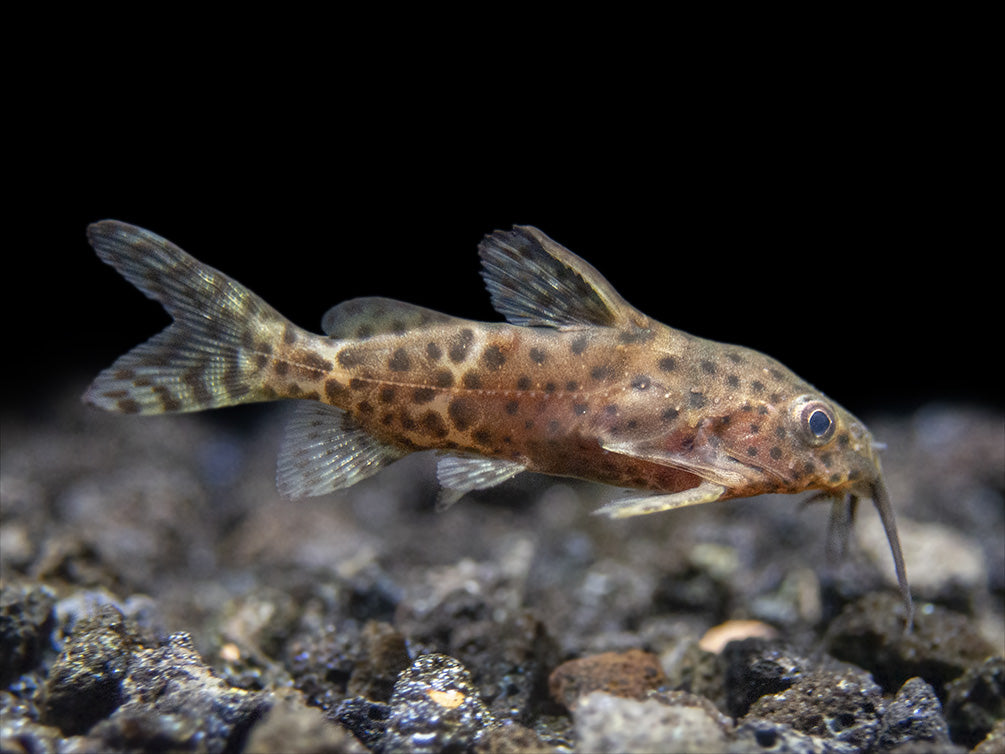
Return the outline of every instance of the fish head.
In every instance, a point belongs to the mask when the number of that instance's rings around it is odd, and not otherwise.
[[[856,504],[860,498],[871,498],[884,527],[905,607],[905,625],[909,631],[913,621],[913,606],[893,510],[886,487],[879,456],[884,445],[876,442],[864,424],[846,409],[804,384],[804,390],[786,399],[761,404],[754,412],[748,403],[739,422],[733,414],[719,421],[722,430],[717,441],[732,462],[743,464],[743,484],[730,488],[726,496],[739,497],[765,492],[789,492],[817,491],[835,502],[832,522],[840,531],[835,532],[840,539],[846,538]],[[750,420],[751,413],[759,418]]]

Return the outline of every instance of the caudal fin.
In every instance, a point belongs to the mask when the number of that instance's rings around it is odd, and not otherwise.
[[[88,226],[88,239],[100,258],[151,298],[160,302],[175,320],[159,334],[125,354],[96,378],[83,397],[86,402],[107,410],[126,413],[156,413],[190,411],[268,399],[264,384],[273,344],[279,342],[285,328],[292,325],[254,293],[222,273],[203,264],[163,238],[141,228],[109,219]]]

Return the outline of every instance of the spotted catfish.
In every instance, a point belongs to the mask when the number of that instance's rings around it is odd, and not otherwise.
[[[532,226],[490,233],[479,246],[483,276],[495,307],[508,322],[480,324],[386,298],[359,298],[337,305],[323,316],[323,336],[298,328],[246,288],[151,232],[113,220],[91,225],[88,236],[99,256],[174,315],[172,326],[124,356],[95,380],[84,399],[100,408],[127,413],[189,411],[254,401],[301,399],[281,447],[277,478],[279,490],[290,497],[319,495],[354,484],[410,451],[438,449],[442,506],[473,490],[494,486],[524,470],[588,479],[637,491],[602,507],[602,514],[623,517],[760,494],[817,491],[834,499],[835,521],[848,523],[859,497],[871,497],[885,527],[910,622],[910,594],[893,515],[873,439],[861,422],[773,359],[751,349],[704,340],[656,322],[628,304],[594,268]]]

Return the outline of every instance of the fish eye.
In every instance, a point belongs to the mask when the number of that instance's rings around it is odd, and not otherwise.
[[[810,401],[802,407],[800,414],[801,425],[805,430],[811,442],[815,444],[822,444],[826,442],[833,436],[836,425],[832,409],[825,403],[818,401]]]

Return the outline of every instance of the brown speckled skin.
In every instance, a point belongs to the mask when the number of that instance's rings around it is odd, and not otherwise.
[[[561,330],[472,322],[437,315],[434,321],[403,334],[380,334],[346,344],[300,330],[295,341],[274,352],[267,387],[278,398],[315,397],[344,409],[375,437],[406,450],[434,448],[516,460],[532,471],[590,479],[618,486],[673,492],[693,488],[701,479],[684,469],[602,448],[609,441],[652,444],[669,455],[740,459],[744,484],[730,487],[728,497],[812,489],[837,490],[867,478],[871,443],[863,425],[838,407],[832,452],[808,446],[787,406],[798,395],[818,395],[814,389],[772,359],[750,349],[723,345],[691,336],[654,322],[624,330],[601,328]]]

